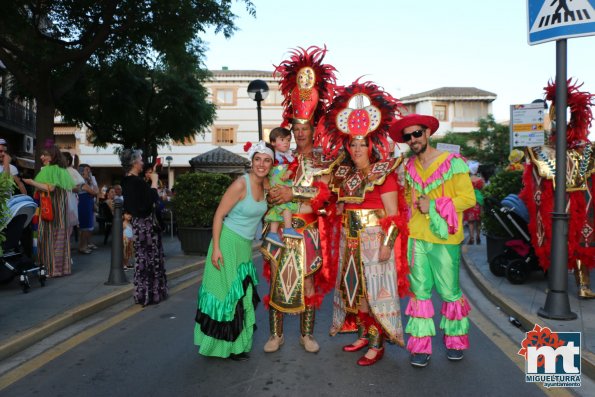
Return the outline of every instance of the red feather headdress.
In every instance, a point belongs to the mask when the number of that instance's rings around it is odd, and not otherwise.
[[[588,142],[589,129],[593,118],[591,106],[595,105],[592,100],[595,96],[588,92],[579,90],[583,84],[578,84],[577,80],[573,85],[572,79],[568,79],[567,84],[567,103],[570,110],[570,119],[567,126],[566,136],[568,148],[574,148],[582,145]],[[550,118],[555,121],[555,95],[556,87],[555,83],[550,81],[545,89],[546,96],[545,99],[551,101],[552,105],[550,111]]]
[[[367,138],[371,153],[376,156],[377,160],[384,160],[390,157],[390,145],[388,137],[389,128],[394,121],[396,116],[401,116],[401,111],[405,109],[402,103],[373,82],[360,83],[358,79],[349,86],[338,88],[337,93],[327,113],[317,127],[316,134],[316,145],[322,146],[326,156],[336,157],[341,149],[346,149],[352,138]]]
[[[328,107],[333,96],[336,79],[335,75],[336,69],[331,65],[322,63],[327,51],[326,46],[322,48],[312,46],[305,49],[299,47],[290,52],[291,57],[275,67],[273,77],[280,78],[279,87],[285,99],[282,104],[284,108],[282,127],[297,123],[309,123],[314,127]]]

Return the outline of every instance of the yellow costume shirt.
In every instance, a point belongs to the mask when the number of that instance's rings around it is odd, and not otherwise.
[[[411,218],[409,224],[410,238],[434,243],[447,244],[460,244],[464,238],[464,234],[462,222],[463,211],[474,206],[476,202],[474,190],[469,175],[469,170],[464,160],[458,155],[444,152],[438,156],[427,169],[423,169],[420,161],[415,157],[409,158],[405,165],[406,197],[409,205]],[[430,214],[424,214],[419,211],[415,203],[420,195],[425,195],[432,201]],[[437,233],[436,229],[440,229],[443,233]]]

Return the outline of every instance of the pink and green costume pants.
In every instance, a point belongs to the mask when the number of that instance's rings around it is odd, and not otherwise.
[[[410,266],[410,280],[411,290],[415,296],[410,300],[406,309],[406,315],[410,316],[406,329],[406,333],[410,334],[406,348],[412,353],[419,353],[432,354],[432,338],[436,333],[433,319],[434,310],[431,298],[432,290],[434,286],[443,301],[441,312],[442,316],[440,327],[444,332],[443,340],[447,349],[464,350],[469,348],[468,334],[469,326],[468,314],[471,309],[466,298],[462,294],[459,285],[460,244],[442,244],[413,239],[409,239],[408,250],[408,255]]]

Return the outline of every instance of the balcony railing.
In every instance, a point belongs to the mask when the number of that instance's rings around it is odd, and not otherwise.
[[[6,127],[21,133],[30,134],[35,134],[36,117],[36,113],[19,103],[6,98],[0,98],[0,124],[2,124]]]

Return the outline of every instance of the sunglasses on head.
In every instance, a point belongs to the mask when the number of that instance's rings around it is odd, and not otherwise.
[[[408,134],[403,134],[402,137],[404,142],[406,142],[410,141],[412,137],[419,138],[422,136],[425,130],[423,129],[418,129],[420,130],[416,130]]]

